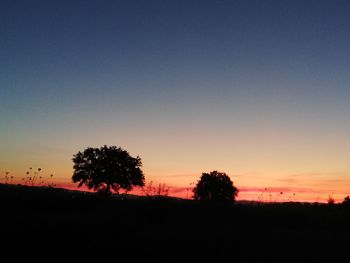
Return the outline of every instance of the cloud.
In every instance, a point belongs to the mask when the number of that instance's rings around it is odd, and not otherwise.
[[[278,179],[278,181],[290,184],[298,184],[299,182],[300,181],[294,178],[281,178],[283,179]]]
[[[350,177],[350,173],[348,172],[330,172],[326,173],[316,172],[313,172],[309,173],[305,173],[291,174],[287,176],[290,177],[324,177],[332,177],[330,176],[338,177],[342,177],[347,176],[345,177]]]
[[[289,185],[299,186],[302,185],[306,185],[309,187],[314,187],[316,186],[325,188],[334,187],[332,186],[350,185],[350,173],[345,173],[336,172],[332,173],[308,173],[292,174],[288,175],[283,178],[276,179],[280,182],[285,183]]]

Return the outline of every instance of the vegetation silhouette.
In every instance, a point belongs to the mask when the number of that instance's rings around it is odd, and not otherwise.
[[[350,196],[346,196],[342,202],[341,204],[343,205],[350,206]]]
[[[236,197],[238,193],[238,189],[234,186],[229,176],[225,173],[219,172],[217,171],[213,171],[209,173],[203,173],[200,179],[197,183],[193,190],[195,200],[204,201],[227,201],[234,202]]]
[[[79,152],[73,156],[74,167],[74,173],[71,180],[75,183],[78,183],[78,188],[85,184],[90,189],[92,189],[105,196],[110,196],[113,192],[118,194],[120,189],[123,189],[129,191],[135,186],[144,186],[145,178],[142,170],[141,169],[142,164],[141,159],[138,155],[135,159],[127,151],[115,146],[107,146],[105,145],[99,148],[86,148],[83,152]]]
[[[329,195],[327,202],[327,204],[331,206],[335,204],[335,200],[332,195]]]
[[[148,197],[159,197],[157,198],[164,197],[168,197],[170,188],[164,183],[160,183],[156,186],[153,185],[153,181],[150,181],[148,184],[141,188],[142,192]]]
[[[234,256],[234,262],[348,262],[349,255],[348,248],[350,208],[339,204],[334,205],[305,203],[263,203],[259,205],[247,202],[230,205],[212,202],[210,204],[188,200],[171,198],[163,199],[129,195],[115,195],[110,198],[100,198],[94,193],[46,187],[19,186],[8,184],[0,184],[0,210],[4,216],[0,217],[1,250],[4,259],[8,255],[15,260],[20,253],[27,258],[39,258],[37,253],[66,257],[76,255],[80,259],[86,257],[90,260],[94,255],[100,259],[109,256],[111,250],[119,259],[125,256],[127,260],[142,262],[149,258],[154,262],[179,262],[185,258],[195,262],[227,262],[227,258]]]

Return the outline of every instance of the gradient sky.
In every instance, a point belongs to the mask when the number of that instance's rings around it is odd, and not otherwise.
[[[163,182],[171,186],[175,195],[182,195],[191,182],[196,182],[202,172],[217,170],[227,172],[241,191],[239,198],[256,200],[266,186],[276,196],[282,190],[286,199],[296,192],[295,200],[324,201],[330,195],[341,199],[350,192],[350,1],[199,1],[186,0],[180,1],[14,1],[1,0],[0,8],[0,172],[10,171],[17,179],[24,176],[29,167],[41,167],[46,174],[53,174],[62,185],[70,183],[73,154],[89,146],[117,145],[142,158],[147,181]]]

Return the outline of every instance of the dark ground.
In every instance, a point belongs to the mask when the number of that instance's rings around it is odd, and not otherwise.
[[[29,258],[45,258],[49,261],[60,258],[100,258],[99,262],[108,257],[115,262],[178,262],[183,261],[248,262],[350,262],[350,207],[294,203],[282,204],[238,204],[234,205],[204,204],[186,200],[170,199],[155,199],[131,197],[106,200],[93,195],[59,189],[36,188],[4,185],[0,185],[0,212],[1,255],[11,255],[11,262],[24,255]]]

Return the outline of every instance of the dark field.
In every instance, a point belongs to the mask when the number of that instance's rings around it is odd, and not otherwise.
[[[167,198],[159,199],[142,198],[138,197],[116,198],[105,200],[94,195],[57,189],[35,188],[5,185],[0,185],[1,225],[1,253],[11,255],[11,263],[18,257],[45,258],[49,260],[61,258],[96,258],[103,259],[109,257],[116,262],[136,261],[141,262],[178,262],[190,260],[196,262],[203,260],[217,262],[350,262],[349,236],[350,230],[350,207],[338,205],[330,206],[326,205],[290,203],[286,204],[267,204],[263,205],[249,204],[222,205],[218,204],[203,204],[192,201]]]

